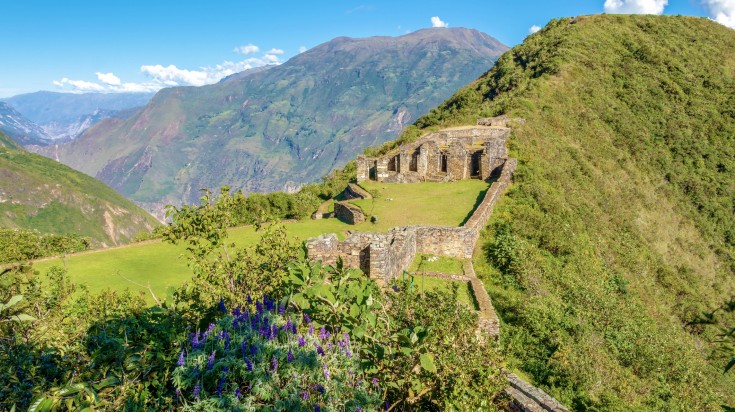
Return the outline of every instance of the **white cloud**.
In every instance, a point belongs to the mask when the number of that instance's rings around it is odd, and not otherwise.
[[[96,72],[96,77],[97,75],[98,80],[106,84],[114,86],[118,86],[122,84],[120,78],[115,75],[111,72],[110,73],[106,73]]]
[[[731,28],[735,28],[735,0],[702,0],[703,5],[707,10],[711,18],[719,23]]]
[[[65,77],[58,81],[53,81],[53,84],[61,88],[71,87],[74,91],[81,92],[100,92],[105,91],[105,87],[96,83],[80,80],[72,80]]]
[[[275,47],[259,57],[253,56],[240,61],[225,61],[214,66],[205,66],[195,70],[178,67],[174,65],[165,66],[160,64],[150,65],[142,65],[139,70],[151,80],[142,83],[124,82],[113,73],[96,72],[97,79],[103,84],[82,80],[72,80],[66,77],[52,82],[57,87],[65,91],[77,93],[88,92],[155,92],[165,87],[186,86],[201,86],[218,82],[225,77],[251,68],[275,64],[281,64],[280,56],[284,51]]]
[[[668,3],[668,0],[605,0],[604,7],[605,13],[620,14],[661,14]]]
[[[447,23],[443,21],[437,16],[433,16],[430,20],[432,24],[432,27],[438,28],[437,27],[445,28],[448,27],[448,23]]]
[[[298,52],[301,53],[305,52],[308,49],[304,46],[300,46],[298,49]]]
[[[260,51],[259,47],[251,43],[246,45],[237,47],[233,50],[235,53],[239,53],[244,55],[256,53]]]
[[[532,25],[529,29],[529,34],[533,34],[541,30],[541,27],[537,25]]]

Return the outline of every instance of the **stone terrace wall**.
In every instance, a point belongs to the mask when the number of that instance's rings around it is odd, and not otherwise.
[[[385,282],[403,273],[411,264],[417,253],[423,253],[465,259],[471,258],[479,233],[489,218],[495,203],[511,180],[517,164],[516,159],[509,159],[504,163],[499,179],[491,185],[483,199],[464,226],[460,227],[432,226],[415,226],[397,227],[386,233],[376,233],[354,232],[345,241],[332,245],[333,240],[321,237],[309,239],[307,243],[308,256],[312,259],[319,259],[328,264],[336,262],[338,256],[343,256],[344,263],[349,267],[362,269],[373,278]],[[343,211],[338,201],[335,205],[335,214],[342,220],[349,221],[354,218],[351,211]],[[321,245],[324,241],[330,245]]]
[[[351,224],[356,224],[361,223],[365,221],[365,217],[361,209],[357,206],[351,204],[347,202],[334,202],[334,216],[340,220],[346,223]]]

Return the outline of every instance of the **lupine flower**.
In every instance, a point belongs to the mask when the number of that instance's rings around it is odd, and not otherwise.
[[[308,314],[306,313],[303,314],[303,315],[305,323],[310,324],[311,322],[311,320]]]
[[[225,381],[225,377],[223,376],[218,382],[217,386],[216,391],[217,396],[221,396],[222,394],[223,389]]]
[[[278,361],[275,355],[272,358],[272,364],[273,372],[276,372],[278,367]]]
[[[221,298],[219,302],[219,310],[223,312],[223,313],[227,313],[227,310],[224,302],[222,298]]]
[[[182,351],[179,356],[177,364],[178,366],[182,366],[186,363],[185,362],[184,352]]]
[[[315,388],[320,394],[324,394],[325,392],[325,388],[321,385],[318,384],[314,386],[314,390]]]
[[[303,335],[300,335],[298,339],[298,346],[301,347],[305,346],[306,342],[306,341]]]
[[[231,337],[229,332],[225,330],[224,332],[223,330],[223,335],[225,343],[224,346],[226,352],[229,349],[231,341]]]
[[[325,356],[325,353],[323,349],[320,345],[317,345],[316,347],[317,349],[317,353],[322,356]]]
[[[258,349],[256,345],[252,345],[251,348],[251,355],[254,356],[257,354]]]
[[[327,327],[323,326],[320,329],[319,338],[324,341],[325,340],[329,338],[331,334],[330,333],[326,328]]]
[[[287,322],[284,328],[287,332],[291,332],[293,324],[290,318],[288,318]]]
[[[326,379],[329,379],[330,375],[327,365],[324,365],[323,368],[323,374]]]
[[[279,315],[284,315],[285,313],[285,305],[279,305],[278,310]]]
[[[321,409],[319,405],[315,405],[315,409],[314,412],[321,412]]]
[[[362,408],[359,406],[357,407],[355,412],[362,412]]]
[[[208,358],[208,370],[212,368],[214,364],[215,358],[215,352],[214,350]]]
[[[289,363],[293,361],[294,359],[294,357],[292,352],[289,348],[289,350],[287,354],[287,362]]]
[[[246,366],[248,371],[252,371],[253,369],[253,365],[250,359],[249,358],[245,358],[245,360]]]
[[[248,345],[246,341],[246,338],[243,338],[243,340],[241,344],[241,352],[244,357],[248,351]]]
[[[304,390],[303,389],[301,396],[302,400],[306,400],[309,399],[309,395],[308,391]]]
[[[248,294],[246,298],[248,304],[252,304],[252,299],[250,295]]]
[[[372,384],[375,386],[379,385],[378,384],[378,379],[379,378],[376,377],[372,378]]]
[[[310,336],[312,336],[314,332],[314,325],[315,324],[311,323],[309,328],[309,332],[308,332]]]
[[[242,395],[240,389],[238,388],[236,388],[234,395],[238,400],[241,400]]]
[[[193,397],[198,400],[199,399],[199,395],[201,388],[199,382],[198,384],[198,381],[193,390]]]

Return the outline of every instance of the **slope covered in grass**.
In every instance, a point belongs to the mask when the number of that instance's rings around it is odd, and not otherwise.
[[[735,297],[735,32],[707,19],[685,17],[601,15],[551,21],[547,27],[501,57],[493,69],[414,124],[418,129],[473,124],[478,117],[506,114],[527,119],[525,125],[515,125],[509,143],[512,155],[520,158],[514,184],[498,204],[484,237],[484,247],[475,255],[476,271],[484,278],[502,320],[502,341],[510,367],[520,371],[574,410],[718,410],[721,404],[735,404],[735,378],[722,372],[728,358],[715,351],[717,332],[734,322],[720,311],[713,319],[715,324],[701,324],[700,317]],[[417,129],[406,131],[401,139],[410,141]]]
[[[94,243],[110,245],[124,243],[132,239],[138,232],[150,230],[158,224],[153,217],[100,181],[39,155],[32,154],[9,142],[6,136],[0,133],[0,227],[37,230],[42,233],[75,234],[90,238]]]

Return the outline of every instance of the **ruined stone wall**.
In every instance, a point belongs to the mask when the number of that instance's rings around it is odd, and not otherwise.
[[[334,202],[334,216],[340,220],[346,223],[351,224],[356,224],[361,223],[365,221],[365,216],[362,211],[358,206],[353,205],[348,202]]]
[[[474,236],[474,232],[465,227],[427,226],[412,226],[417,234],[416,239],[417,245],[416,249],[418,253],[452,257],[460,259],[471,258],[473,248],[471,243]]]
[[[370,277],[375,279],[384,284],[403,273],[404,270],[410,266],[416,254],[416,232],[414,227],[398,227],[391,230],[385,238],[370,245]]]

